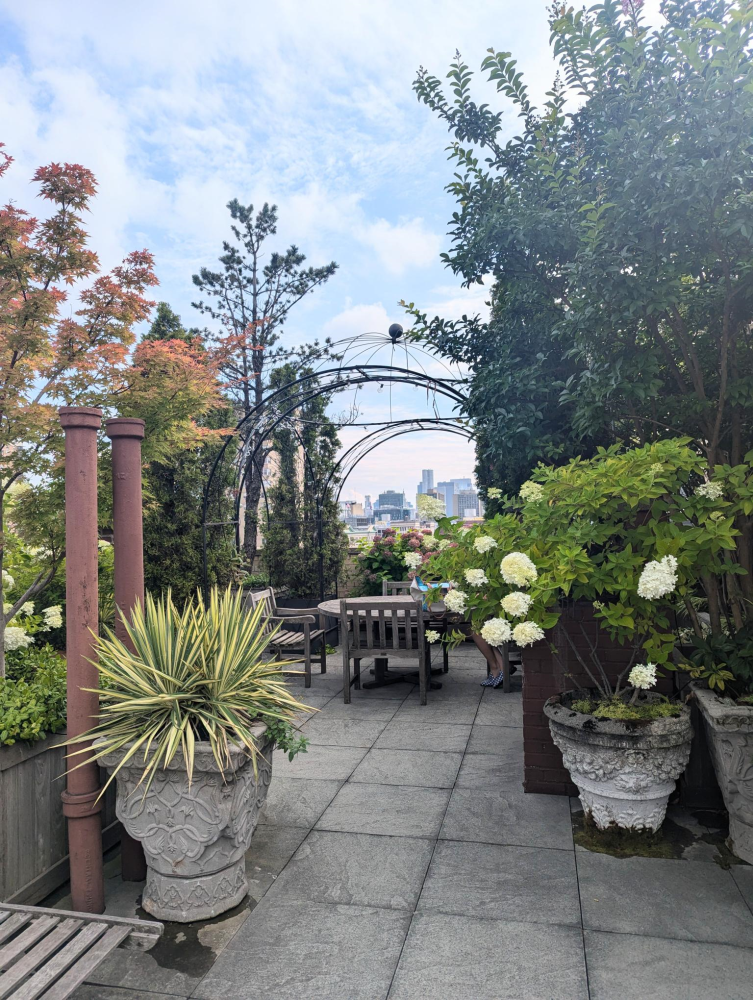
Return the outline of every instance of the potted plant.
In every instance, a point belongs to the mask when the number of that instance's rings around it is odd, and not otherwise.
[[[131,836],[142,842],[147,862],[147,879],[143,897],[143,908],[159,919],[186,922],[211,918],[237,905],[247,893],[244,859],[272,778],[272,749],[276,744],[292,755],[306,747],[306,741],[296,737],[290,723],[295,713],[306,708],[289,693],[280,671],[280,663],[263,659],[273,632],[266,631],[261,605],[252,615],[242,610],[242,593],[214,589],[206,606],[200,595],[179,613],[169,594],[157,600],[147,596],[145,609],[135,607],[130,623],[124,619],[129,646],[108,630],[97,641],[98,667],[101,679],[99,724],[80,739],[93,742],[94,754],[117,784],[117,815]]]
[[[500,500],[501,512],[478,528],[462,529],[447,519],[440,522],[438,535],[451,543],[421,570],[424,580],[453,579],[457,584],[452,601],[470,618],[474,633],[495,648],[512,641],[523,647],[550,637],[565,645],[580,677],[564,691],[545,708],[551,731],[582,794],[585,809],[597,824],[657,828],[663,818],[666,798],[687,761],[692,734],[687,709],[651,690],[663,668],[672,671],[683,660],[677,634],[689,627],[699,645],[704,628],[696,606],[709,586],[714,607],[714,588],[722,585],[734,596],[745,577],[745,553],[736,553],[738,515],[753,509],[750,470],[730,470],[722,487],[686,438],[624,451],[620,446],[600,450],[593,460],[576,459],[558,468],[539,467],[515,499]],[[571,602],[586,603],[614,650],[605,658],[591,637],[576,643],[561,620],[564,607]],[[734,478],[741,511],[722,498]],[[742,620],[742,602],[733,598],[729,621]],[[611,664],[615,647],[622,662],[619,668]],[[604,787],[610,783],[621,791],[617,797]]]

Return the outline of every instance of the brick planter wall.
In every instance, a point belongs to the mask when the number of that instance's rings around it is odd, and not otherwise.
[[[593,683],[581,666],[566,637],[567,633],[583,659],[590,664],[589,640],[598,644],[599,657],[610,680],[614,681],[630,661],[632,650],[611,641],[608,635],[593,618],[589,604],[570,606],[563,614],[557,627],[549,636],[550,642],[544,641],[522,650],[523,675],[524,787],[526,792],[562,795],[577,795],[577,790],[571,781],[560,752],[552,741],[543,706],[548,697],[573,689],[593,687]],[[658,690],[668,695],[672,690],[672,678],[666,678],[659,682]]]

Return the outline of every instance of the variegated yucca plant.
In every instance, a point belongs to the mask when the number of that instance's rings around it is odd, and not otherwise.
[[[230,747],[244,747],[255,763],[259,751],[253,733],[254,724],[266,722],[278,745],[289,751],[305,750],[306,741],[292,737],[291,719],[307,707],[292,697],[280,669],[288,664],[264,658],[274,631],[266,628],[260,604],[252,614],[242,608],[242,593],[228,589],[222,593],[212,589],[207,605],[200,594],[179,612],[169,592],[159,600],[147,595],[145,609],[138,604],[123,624],[134,649],[130,649],[108,627],[96,641],[97,665],[101,679],[99,724],[68,744],[94,740],[93,753],[96,760],[121,751],[123,756],[107,781],[106,788],[123,765],[137,761],[143,768],[141,781],[147,789],[158,769],[166,767],[181,750],[190,781],[193,773],[196,743],[209,742],[218,767],[223,773],[230,763]],[[86,748],[74,751],[70,757],[86,752]]]

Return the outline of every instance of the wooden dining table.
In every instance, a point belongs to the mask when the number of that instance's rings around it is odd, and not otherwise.
[[[405,681],[414,681],[417,677],[417,671],[389,671],[388,666],[388,657],[374,657],[374,665],[371,671],[375,680],[362,683],[362,687],[368,689],[378,688]],[[389,604],[394,607],[394,603],[405,601],[408,609],[419,602],[411,596],[399,597],[393,596],[375,597],[347,598],[350,605],[363,602],[364,610],[359,613],[366,617],[366,607],[377,611],[380,605]],[[317,608],[322,614],[340,619],[341,614],[340,599],[331,599],[320,603]],[[435,623],[440,630],[444,628],[445,620],[445,613],[443,605],[441,610],[422,610],[425,623]],[[446,667],[431,669],[432,676],[446,672]],[[430,681],[430,689],[441,689],[442,685],[439,681]],[[398,619],[405,617],[405,612],[397,611]]]

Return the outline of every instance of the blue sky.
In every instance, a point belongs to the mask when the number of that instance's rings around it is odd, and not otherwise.
[[[465,290],[439,260],[453,204],[444,190],[452,171],[446,159],[447,132],[415,98],[410,85],[420,64],[443,76],[457,47],[472,67],[478,67],[489,46],[515,52],[534,98],[540,99],[552,82],[545,0],[479,0],[464,5],[446,0],[337,0],[260,2],[256,0],[132,0],[128,3],[0,0],[0,139],[17,161],[2,183],[0,198],[34,208],[29,179],[37,165],[53,160],[82,162],[96,173],[100,188],[89,222],[92,244],[108,269],[129,250],[147,246],[156,256],[160,298],[169,302],[188,324],[196,323],[191,276],[201,265],[213,265],[228,230],[227,200],[235,196],[245,203],[275,202],[280,208],[279,244],[297,243],[313,265],[336,259],[341,268],[327,286],[296,309],[287,330],[291,340],[304,342],[325,335],[342,337],[383,329],[402,318],[399,299],[448,316],[484,309],[485,289]],[[436,434],[406,437],[375,452],[348,481],[356,496],[392,486],[413,493],[422,468],[433,467],[438,479],[469,475],[473,466],[473,449],[459,438]],[[394,395],[394,416],[421,416],[428,412],[424,392]],[[372,394],[362,402],[364,420],[380,419],[385,411],[384,395]],[[478,78],[478,92],[494,105],[494,93]],[[354,441],[355,429],[342,432],[345,445]]]

